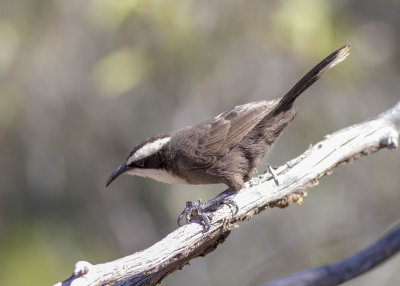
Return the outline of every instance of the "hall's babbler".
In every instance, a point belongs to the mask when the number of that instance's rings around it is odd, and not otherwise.
[[[319,63],[298,82],[287,94],[280,98],[249,103],[235,107],[224,112],[209,120],[174,131],[150,137],[134,147],[126,160],[112,173],[107,182],[106,187],[122,173],[151,178],[164,183],[195,184],[210,184],[225,183],[231,191],[239,191],[250,177],[261,160],[272,147],[285,127],[293,120],[296,112],[292,106],[295,99],[326,72],[345,59],[349,53],[350,46],[346,45],[331,54]],[[203,203],[190,203],[183,213],[191,213],[194,207],[200,212],[211,204]],[[212,203],[221,203],[226,197],[222,196]],[[203,224],[208,226],[207,217],[203,216]]]

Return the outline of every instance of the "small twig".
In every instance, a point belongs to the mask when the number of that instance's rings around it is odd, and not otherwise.
[[[189,263],[190,260],[199,256],[204,256],[215,249],[219,243],[223,242],[230,233],[231,228],[235,226],[237,221],[247,220],[268,207],[285,207],[294,202],[300,203],[306,193],[306,189],[316,185],[321,177],[332,172],[333,168],[350,162],[363,155],[368,155],[382,148],[394,149],[398,146],[400,123],[400,101],[396,106],[372,120],[352,126],[336,132],[326,137],[326,139],[314,145],[301,155],[275,170],[279,178],[279,186],[277,186],[269,173],[254,178],[248,182],[242,190],[229,198],[240,208],[235,215],[229,206],[224,205],[209,214],[212,222],[210,229],[207,233],[203,233],[203,227],[195,222],[181,227],[171,233],[163,239],[147,249],[119,259],[114,261],[93,265],[87,262],[77,262],[73,276],[58,285],[154,285],[171,273]]]
[[[366,272],[379,265],[400,251],[400,226],[375,243],[353,256],[335,264],[326,265],[324,266],[295,273],[287,277],[275,281],[266,285],[267,286],[287,286],[291,285],[302,286],[335,286],[352,279]]]

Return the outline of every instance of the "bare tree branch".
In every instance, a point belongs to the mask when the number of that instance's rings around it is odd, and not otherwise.
[[[287,286],[291,285],[304,286],[332,286],[337,285],[354,278],[368,271],[382,263],[400,251],[400,226],[370,246],[353,256],[335,264],[328,265],[295,273],[287,277],[274,281],[266,286]]]
[[[321,177],[332,172],[333,168],[349,162],[363,155],[368,155],[382,148],[395,149],[398,145],[400,126],[400,101],[391,109],[383,113],[374,119],[337,131],[311,147],[300,156],[290,161],[276,170],[279,180],[279,187],[275,183],[269,173],[254,178],[246,184],[242,190],[230,197],[240,209],[234,216],[231,208],[225,204],[210,214],[212,222],[210,230],[205,234],[201,225],[194,223],[180,227],[152,246],[144,250],[116,260],[96,265],[81,261],[76,264],[73,276],[55,285],[153,285],[159,282],[165,277],[176,270],[180,269],[192,259],[201,256],[205,256],[225,240],[237,221],[247,220],[267,207],[285,207],[294,201],[300,203],[308,188],[316,185]]]

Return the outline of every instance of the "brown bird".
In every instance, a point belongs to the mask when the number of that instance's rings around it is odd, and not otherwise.
[[[310,71],[284,96],[276,99],[247,103],[228,110],[209,120],[174,131],[150,137],[134,147],[126,160],[112,173],[107,182],[106,187],[122,173],[151,178],[164,183],[197,184],[210,184],[223,183],[227,185],[230,191],[237,192],[243,187],[244,183],[249,180],[253,172],[267,152],[269,152],[283,130],[293,119],[296,113],[293,107],[293,103],[297,97],[317,80],[326,72],[345,59],[349,55],[350,46],[346,45],[332,53],[318,64]],[[194,209],[201,215],[200,221],[208,230],[210,222],[208,217],[201,212],[212,205],[224,202],[231,192],[224,192],[225,194],[207,202],[202,203],[188,202],[187,206],[178,219],[178,225],[181,218],[186,215],[187,221],[191,222],[191,215]]]

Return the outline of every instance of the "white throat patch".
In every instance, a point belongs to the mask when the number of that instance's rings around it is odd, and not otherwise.
[[[129,165],[133,162],[142,159],[155,153],[160,150],[163,146],[171,140],[171,137],[166,137],[164,138],[158,139],[152,142],[147,143],[144,145],[139,149],[130,157],[128,159],[126,164]]]
[[[155,180],[161,182],[169,184],[188,184],[188,182],[172,174],[164,169],[146,169],[134,168],[134,169],[127,171],[126,174],[139,176],[143,177],[147,177]]]

